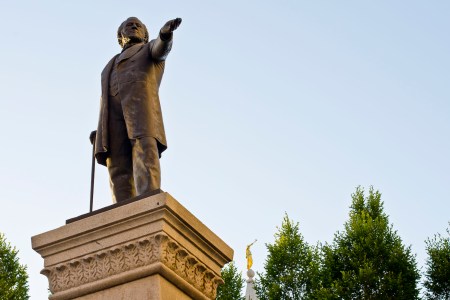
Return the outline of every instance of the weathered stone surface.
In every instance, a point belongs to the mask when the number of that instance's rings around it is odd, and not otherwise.
[[[100,213],[33,237],[32,242],[33,247],[44,259],[44,268],[41,272],[49,278],[50,299],[156,299],[215,299],[216,289],[221,280],[220,271],[224,264],[233,259],[233,250],[166,192]],[[167,295],[179,295],[173,298]]]

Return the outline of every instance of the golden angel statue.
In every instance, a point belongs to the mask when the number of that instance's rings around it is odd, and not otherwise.
[[[250,247],[258,240],[254,239],[256,240],[252,243],[248,245],[247,244],[246,251],[247,267],[248,270],[251,269],[251,268],[253,264],[252,254],[250,250]]]

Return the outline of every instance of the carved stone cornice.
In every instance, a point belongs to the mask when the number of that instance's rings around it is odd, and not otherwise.
[[[113,205],[91,215],[85,216],[65,225],[32,237],[32,247],[44,258],[44,269],[41,273],[48,277],[51,294],[49,300],[67,300],[71,299],[88,300],[156,299],[205,300],[215,299],[217,286],[221,281],[220,277],[221,267],[233,259],[233,250],[189,211],[168,193],[161,193],[118,206]]]
[[[77,289],[87,286],[91,286],[97,282],[108,280],[108,278],[116,278],[108,285],[116,285],[121,283],[120,276],[126,277],[128,273],[143,277],[148,276],[155,272],[151,266],[161,264],[171,270],[177,275],[194,287],[207,298],[215,300],[217,287],[222,281],[220,276],[204,265],[194,256],[167,235],[162,232],[118,245],[66,262],[52,266],[43,269],[41,273],[49,278],[49,288],[54,297],[49,297],[56,299],[58,294],[64,294],[65,291]]]

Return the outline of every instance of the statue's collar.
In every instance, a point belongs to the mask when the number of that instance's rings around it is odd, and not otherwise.
[[[117,62],[118,63],[124,60],[129,58],[135,54],[143,47],[144,43],[138,43],[126,48],[125,48],[119,56]]]
[[[136,46],[137,45],[142,45],[145,43],[143,42],[139,42],[135,43],[129,43],[124,46],[121,52],[123,53],[124,52],[132,47]]]

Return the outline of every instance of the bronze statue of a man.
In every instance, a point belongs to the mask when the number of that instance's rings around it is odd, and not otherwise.
[[[103,70],[101,76],[102,94],[101,98],[99,122],[95,139],[95,156],[98,163],[107,166],[110,178],[110,184],[113,196],[113,202],[118,202],[159,189],[161,182],[159,158],[167,146],[158,92],[164,70],[165,60],[171,49],[173,33],[181,23],[180,18],[168,21],[161,29],[157,38],[150,41],[148,32],[144,24],[138,18],[130,17],[119,26],[117,34],[118,41],[122,48],[122,52],[113,57]]]

